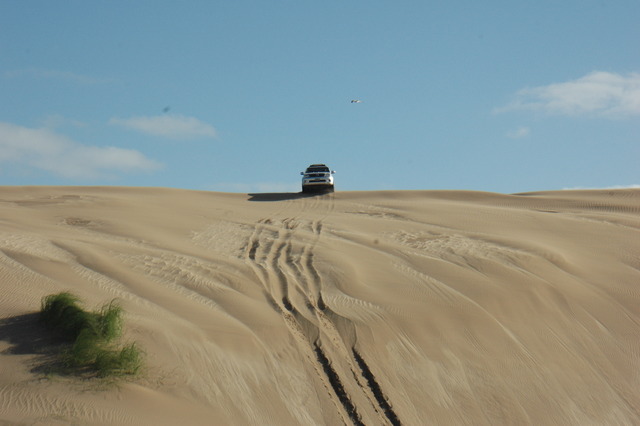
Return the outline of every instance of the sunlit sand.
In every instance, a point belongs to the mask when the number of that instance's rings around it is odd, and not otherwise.
[[[530,425],[640,424],[640,190],[563,191],[512,195],[459,191],[339,192],[309,196],[297,194],[237,194],[150,188],[84,187],[0,187],[0,423],[34,424],[259,425],[421,424]],[[117,297],[124,310],[126,340],[137,342],[146,354],[142,373],[111,385],[94,379],[43,374],[49,335],[36,321],[42,297],[62,291],[73,291],[92,309]]]

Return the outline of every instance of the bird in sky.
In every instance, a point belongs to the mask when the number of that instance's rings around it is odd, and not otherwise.
[[[351,100],[351,103],[362,103],[362,102],[361,100],[353,99],[355,100]]]

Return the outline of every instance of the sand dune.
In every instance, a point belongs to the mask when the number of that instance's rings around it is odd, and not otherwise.
[[[0,187],[0,423],[35,424],[335,425],[510,424],[640,424],[640,190],[542,192],[513,195],[458,191],[411,191],[345,192],[308,197],[293,194],[231,194],[152,188],[77,187]],[[75,292],[91,309],[117,297],[126,311],[126,339],[137,341],[146,352],[146,366],[140,376],[116,386],[66,377],[44,377],[40,370],[47,333],[35,322],[42,296],[64,290]]]

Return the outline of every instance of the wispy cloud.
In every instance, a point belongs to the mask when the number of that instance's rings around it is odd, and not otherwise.
[[[576,116],[585,115],[612,118],[623,118],[631,116],[640,115],[640,73],[632,73],[624,75],[614,73],[597,71],[575,80],[536,87],[522,89],[516,93],[514,101],[503,107],[497,108],[494,112],[503,112],[517,110],[530,110],[543,111],[550,114]]]
[[[179,115],[158,115],[160,116],[140,117],[134,117],[126,119],[116,118],[110,119],[109,123],[113,125],[117,125],[133,129],[143,133],[178,140],[202,138],[213,138],[217,135],[214,127],[195,118]]]
[[[49,129],[53,129],[65,126],[70,126],[75,128],[79,128],[88,127],[88,124],[79,120],[71,119],[59,114],[50,114],[45,117],[42,121],[43,127]]]
[[[6,71],[2,74],[6,78],[17,78],[24,77],[36,79],[57,80],[83,85],[103,84],[113,82],[112,79],[94,77],[80,74],[68,71],[57,70],[36,68],[25,68],[16,70]]]
[[[524,126],[516,129],[512,131],[507,132],[506,136],[509,138],[514,139],[519,139],[524,138],[530,135],[531,131],[529,127],[524,127]]]
[[[9,162],[51,172],[56,175],[68,178],[97,178],[106,176],[114,172],[132,172],[149,171],[161,168],[160,164],[148,158],[138,151],[114,147],[103,147],[84,145],[70,139],[49,129],[34,129],[0,121],[0,163]]]

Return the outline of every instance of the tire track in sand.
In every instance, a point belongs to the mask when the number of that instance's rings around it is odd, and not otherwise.
[[[344,421],[359,425],[364,425],[363,416],[376,424],[400,425],[400,421],[364,358],[355,348],[355,327],[351,321],[334,313],[322,299],[322,277],[314,262],[316,246],[321,238],[324,218],[329,215],[334,206],[333,198],[325,205],[320,198],[313,197],[309,203],[304,203],[301,209],[321,218],[304,222],[295,217],[287,217],[276,222],[270,218],[259,219],[246,246],[245,259],[251,265],[263,287],[269,301],[281,315],[300,351],[312,366],[318,378],[323,384]],[[352,394],[358,388],[360,394]],[[339,322],[343,331],[334,322]]]
[[[297,226],[297,222],[291,218],[283,219],[279,225],[274,225],[272,219],[264,218],[257,222],[246,246],[245,258],[254,271],[262,286],[268,301],[282,316],[283,320],[298,348],[315,372],[318,378],[327,390],[330,397],[345,424],[352,423],[356,425],[361,425],[360,416],[348,396],[344,391],[337,374],[332,370],[328,361],[323,365],[323,361],[328,359],[317,343],[312,343],[309,333],[305,331],[297,310],[290,301],[288,297],[288,286],[289,280],[281,266],[281,260],[285,265],[288,259],[292,264],[292,242],[293,231]],[[311,323],[305,322],[305,326],[309,327]],[[300,268],[297,275],[302,276]]]

